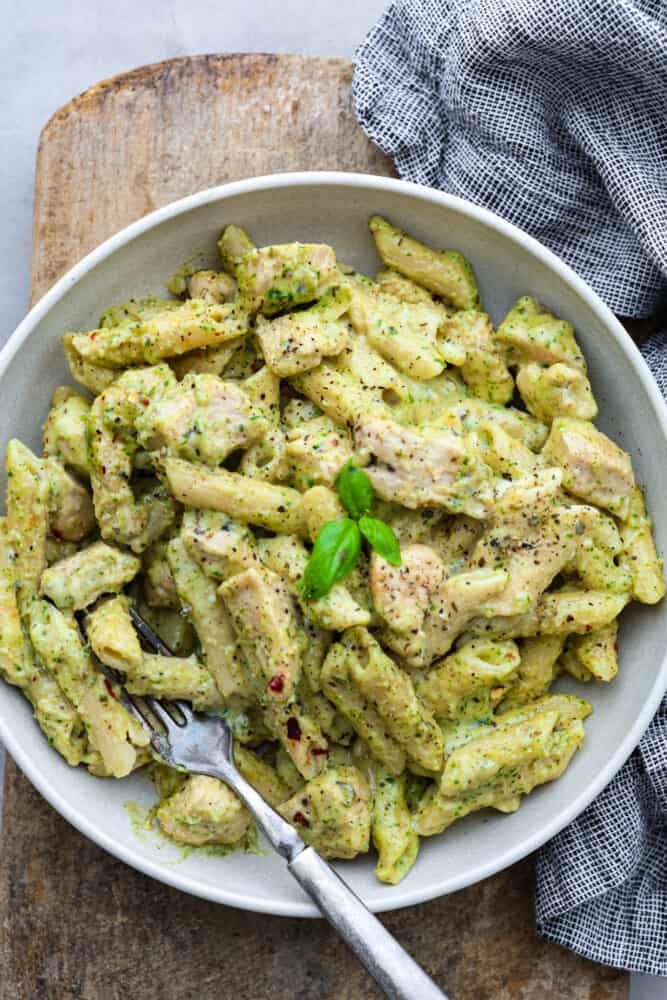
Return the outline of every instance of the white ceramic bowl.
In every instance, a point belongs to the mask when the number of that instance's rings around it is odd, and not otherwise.
[[[334,173],[303,173],[256,178],[208,190],[165,207],[123,230],[81,261],[53,287],[24,320],[0,354],[0,447],[15,435],[37,450],[40,446],[40,428],[55,386],[70,381],[59,340],[64,330],[92,328],[105,305],[162,291],[165,279],[195,252],[215,266],[217,237],[224,223],[239,222],[262,244],[295,240],[331,242],[343,260],[373,275],[378,263],[366,224],[369,214],[380,213],[431,245],[457,247],[473,262],[486,308],[497,322],[520,294],[533,295],[555,313],[573,323],[589,364],[593,386],[601,411],[599,426],[632,453],[637,478],[645,485],[661,552],[667,548],[667,414],[664,402],[636,347],[611,313],[581,279],[539,243],[488,212],[450,196],[419,186],[374,176]],[[623,614],[620,638],[620,674],[612,684],[586,687],[596,711],[587,722],[587,739],[563,778],[527,796],[518,812],[507,816],[487,812],[464,819],[440,836],[423,840],[417,864],[401,884],[390,888],[375,881],[372,856],[340,865],[340,871],[372,910],[381,911],[414,904],[456,890],[494,873],[539,847],[582,811],[621,767],[652,718],[667,684],[665,645],[667,603],[651,608],[634,605]],[[294,916],[310,916],[316,913],[277,857],[235,854],[222,858],[195,853],[183,859],[175,848],[149,833],[135,834],[125,803],[153,804],[152,783],[140,774],[119,782],[92,778],[82,769],[72,770],[47,745],[20,693],[0,683],[0,737],[31,782],[69,822],[126,863],[184,891],[240,908]]]

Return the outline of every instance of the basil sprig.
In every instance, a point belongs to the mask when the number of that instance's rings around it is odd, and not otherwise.
[[[398,539],[390,526],[380,519],[369,516],[374,496],[371,480],[363,469],[356,467],[351,460],[343,467],[336,480],[336,490],[350,517],[326,522],[320,530],[299,586],[300,593],[304,599],[317,599],[325,596],[337,582],[346,577],[356,565],[361,551],[362,536],[379,555],[392,565],[400,566],[402,561]]]

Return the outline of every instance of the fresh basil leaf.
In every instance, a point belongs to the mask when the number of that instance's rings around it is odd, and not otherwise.
[[[323,597],[328,593],[334,584],[348,575],[354,567],[359,557],[361,546],[361,539],[356,521],[345,519],[326,522],[320,530],[303,576],[298,586],[302,597],[309,600]]]
[[[364,470],[355,466],[351,460],[341,470],[335,483],[338,494],[346,509],[353,518],[358,518],[369,512],[373,499],[373,487],[370,479]]]
[[[400,566],[402,561],[399,542],[392,528],[384,522],[378,519],[362,515],[358,523],[360,532],[378,554],[389,563],[394,566]]]

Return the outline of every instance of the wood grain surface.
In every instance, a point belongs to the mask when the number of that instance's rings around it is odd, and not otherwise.
[[[0,849],[0,997],[4,1000],[227,1000],[364,1000],[378,995],[371,982],[325,923],[268,917],[208,904],[150,880],[112,858],[77,833],[40,798],[11,761],[5,777],[5,807]],[[169,201],[226,180],[283,170],[328,168],[391,174],[390,162],[367,142],[356,124],[350,104],[351,64],[344,60],[260,55],[218,55],[174,60],[108,80],[81,95],[56,114],[43,131],[38,154],[34,235],[32,296],[34,300],[85,253],[132,220]],[[528,860],[482,883],[431,903],[386,915],[386,924],[455,1000],[625,1000],[629,988],[626,975],[581,959],[535,936],[532,925],[532,863]]]

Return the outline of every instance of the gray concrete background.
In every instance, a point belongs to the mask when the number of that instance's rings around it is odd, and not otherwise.
[[[102,78],[145,64],[172,57],[202,53],[258,51],[350,56],[385,5],[385,0],[196,0],[185,3],[150,0],[58,0],[0,0],[0,12],[3,28],[0,37],[0,177],[3,223],[0,235],[0,347],[25,313],[28,299],[35,152],[42,125],[61,105]],[[633,976],[631,1000],[667,1000],[667,980]]]

